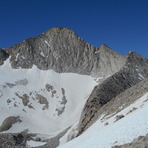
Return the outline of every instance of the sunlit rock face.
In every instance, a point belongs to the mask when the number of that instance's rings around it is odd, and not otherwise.
[[[102,77],[110,75],[114,73],[120,69],[123,65],[125,62],[125,57],[124,57],[113,51],[108,47],[104,44],[99,48],[94,47],[88,43],[87,43],[79,37],[71,30],[67,28],[63,28],[57,27],[59,28],[53,28],[40,35],[36,37],[27,39],[20,43],[7,49],[7,51],[11,56],[10,60],[13,68],[31,68],[35,64],[38,68],[43,70],[52,69],[59,73],[64,72],[73,72],[75,73],[91,75],[97,77],[102,76]]]

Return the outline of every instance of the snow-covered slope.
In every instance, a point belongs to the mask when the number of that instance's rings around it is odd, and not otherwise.
[[[102,119],[104,115],[97,120],[94,124],[81,135],[73,140],[64,145],[63,145],[58,148],[106,148],[110,148],[114,146],[115,145],[121,145],[132,141],[140,136],[145,136],[148,132],[148,92],[140,98],[134,103],[120,112],[110,118],[109,118],[105,120],[100,120]],[[116,118],[119,117],[121,118]]]
[[[47,71],[40,70],[34,66],[30,69],[12,69],[10,65],[9,58],[0,68],[1,77],[0,78],[0,113],[1,111],[0,118],[0,126],[7,117],[14,116],[19,118],[19,122],[15,123],[7,130],[2,131],[5,127],[1,128],[1,131],[9,133],[11,132],[13,133],[20,132],[27,129],[31,133],[49,134],[49,136],[53,136],[64,130],[69,127],[78,122],[81,112],[88,97],[95,85],[99,84],[95,79],[89,76],[76,74],[72,73],[57,73],[52,70],[45,70]]]

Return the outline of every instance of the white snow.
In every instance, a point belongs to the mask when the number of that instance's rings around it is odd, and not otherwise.
[[[24,59],[26,58],[24,56],[20,56]]]
[[[35,65],[30,69],[12,69],[9,63],[9,58],[0,68],[0,113],[1,111],[0,118],[0,126],[5,119],[10,116],[20,116],[22,122],[11,125],[13,126],[9,130],[4,132],[10,133],[8,132],[19,132],[28,129],[29,132],[34,133],[47,134],[45,135],[55,136],[55,135],[78,122],[84,105],[95,85],[99,84],[90,76],[83,75],[71,73],[57,73],[52,70],[43,71],[38,69]],[[49,103],[49,108],[43,110],[44,104],[40,104],[36,98],[36,94],[39,94],[45,97]],[[29,108],[28,106],[24,106],[21,98],[16,95],[16,92],[20,96],[27,94],[29,101],[28,105],[30,105],[34,108]],[[47,83],[52,86],[55,92],[54,95],[52,90],[48,91],[46,88]],[[63,100],[62,87],[65,91],[65,96],[67,101],[66,104],[63,104]],[[58,110],[63,109],[63,113],[58,116]],[[7,102],[8,98],[11,102]],[[25,82],[24,84],[21,82]],[[13,106],[16,105],[16,107]]]
[[[140,76],[138,77],[140,80],[144,80],[145,79],[143,75],[139,73],[138,75]]]
[[[105,77],[100,77],[93,79],[97,82],[98,82],[104,78]]]
[[[41,53],[41,56],[45,57],[44,53],[41,51],[40,55]]]
[[[16,61],[17,61],[19,54],[18,52],[16,56]]]
[[[61,143],[58,145],[62,145],[71,140],[73,136],[75,137],[77,133],[77,130],[78,122],[74,124],[67,132],[63,137],[61,137],[59,142]]]
[[[148,93],[146,93],[143,97],[139,98],[136,102],[125,109],[119,113],[117,114],[123,114],[126,116],[125,117],[115,122],[116,115],[107,120],[102,122],[101,119],[102,117],[99,118],[97,122],[96,122],[86,131],[82,135],[67,143],[59,147],[60,148],[106,148],[110,148],[115,145],[120,145],[131,142],[132,141],[140,136],[145,136],[148,132]],[[136,110],[128,114],[127,114],[133,107],[137,108]],[[106,126],[104,124],[107,122],[110,124]]]
[[[50,45],[45,39],[45,44],[50,47]]]
[[[27,145],[25,146],[30,147],[32,147],[41,146],[46,144],[46,142],[39,142],[31,140],[29,141],[27,141]]]

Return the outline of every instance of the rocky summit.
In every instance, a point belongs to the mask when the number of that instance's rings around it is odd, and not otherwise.
[[[30,68],[34,65],[36,65],[39,69],[44,70],[52,69],[59,73],[64,72],[70,72],[82,74],[93,75],[97,77],[100,76],[107,76],[112,74],[119,70],[124,64],[125,62],[125,58],[113,51],[108,47],[104,44],[99,48],[94,47],[88,43],[87,43],[79,37],[71,30],[67,28],[63,28],[57,27],[59,28],[53,28],[38,36],[34,38],[30,38],[16,45],[11,47],[6,50],[11,56],[10,60],[12,68]]]
[[[0,102],[0,147],[3,148],[11,147],[18,148],[36,147],[41,148],[85,148],[90,146],[93,148],[105,148],[136,147],[141,148],[147,145],[148,124],[147,120],[148,96],[148,59],[131,50],[127,55],[123,56],[114,51],[103,43],[100,47],[95,47],[86,42],[82,39],[74,32],[68,28],[57,27],[51,29],[40,35],[32,38],[27,39],[17,44],[6,49],[0,49]],[[120,131],[115,130],[120,128]]]

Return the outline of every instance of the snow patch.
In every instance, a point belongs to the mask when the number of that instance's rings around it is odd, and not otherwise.
[[[148,93],[145,94],[145,95],[140,98],[133,104],[126,108],[118,114],[125,114],[124,118],[121,119],[115,122],[114,123],[116,115],[107,120],[102,122],[101,119],[102,117],[97,120],[92,126],[81,135],[73,140],[59,147],[60,148],[90,148],[88,147],[94,148],[98,148],[98,146],[101,148],[110,148],[115,145],[122,145],[126,143],[132,142],[132,141],[140,136],[145,136],[148,132],[148,100]],[[127,114],[133,107],[138,108],[132,112],[128,114]],[[105,121],[106,122],[110,123],[108,125],[104,125]]]
[[[26,59],[24,58],[26,57],[22,56],[21,55],[22,59]]]
[[[40,55],[44,57],[45,57],[44,53],[41,51]]]
[[[18,59],[19,53],[17,53],[15,61],[19,60]]]
[[[45,43],[49,48],[50,46],[50,45],[45,39]]]
[[[100,82],[104,77],[99,77],[94,79],[96,82]]]
[[[42,146],[46,144],[46,142],[41,142],[30,140],[31,141],[27,141],[27,145],[25,146],[29,147],[33,147]]]
[[[143,75],[139,73],[138,75],[140,76],[138,77],[140,80],[144,80],[145,79]]]

